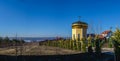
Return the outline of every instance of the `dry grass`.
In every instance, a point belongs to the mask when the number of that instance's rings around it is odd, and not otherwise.
[[[76,54],[81,52],[79,51],[78,51],[66,49],[61,48],[57,47],[43,46],[39,46],[39,44],[37,43],[31,43],[33,44],[28,44],[23,46],[22,49],[22,54],[20,49],[21,47],[22,46],[17,46],[18,50],[17,56],[18,55],[22,55],[20,54],[25,55],[59,55],[72,54]],[[0,48],[0,55],[16,55],[16,51],[15,47],[8,47],[4,48]],[[113,48],[102,48],[102,52],[113,52]]]
[[[22,55],[61,55],[68,54],[72,54],[81,53],[78,51],[70,50],[57,47],[44,46],[40,46],[37,44],[32,44],[30,45],[26,45],[22,47]],[[16,55],[16,51],[15,47],[7,48],[8,47],[4,48],[0,48],[0,55]],[[18,52],[17,55],[21,55],[21,51],[20,50],[21,46],[18,46],[17,48]]]
[[[43,46],[38,46],[34,48],[29,51],[26,52],[25,55],[58,55],[71,54],[79,53],[79,51],[75,51],[66,49],[59,48],[57,47]]]

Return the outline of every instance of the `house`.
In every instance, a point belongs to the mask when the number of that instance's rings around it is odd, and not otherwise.
[[[107,39],[111,37],[112,35],[112,31],[111,30],[107,30],[103,32],[99,35],[99,38],[104,39],[102,38],[107,38]]]

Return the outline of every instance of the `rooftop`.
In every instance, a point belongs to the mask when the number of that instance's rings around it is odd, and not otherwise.
[[[72,23],[72,25],[75,24],[82,24],[89,25],[86,23],[81,21],[77,21],[77,22]]]
[[[107,31],[102,32],[102,34],[107,34],[111,32],[110,30],[105,30]]]

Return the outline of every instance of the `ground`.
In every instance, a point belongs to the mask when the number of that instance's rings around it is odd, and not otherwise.
[[[16,55],[16,49],[13,45],[13,47],[0,48],[0,61],[113,61],[114,56],[112,52],[112,54],[110,53],[103,53],[105,52],[109,52],[107,51],[113,52],[113,47],[112,49],[110,48],[102,48],[102,54],[99,56],[94,53],[90,54],[91,53],[82,53],[79,51],[72,50],[66,49],[55,47],[50,46],[46,46],[42,45],[44,46],[39,46],[39,44],[37,43],[32,43],[34,44],[29,44],[22,46],[24,47],[18,46],[17,45],[17,49],[18,53]],[[22,47],[22,51],[21,49]]]
[[[17,48],[18,52],[17,55],[58,55],[71,54],[76,54],[81,52],[79,51],[78,51],[66,49],[61,48],[57,47],[43,46],[45,45],[41,46],[40,47],[37,43],[35,44],[29,45],[25,45],[22,47],[22,51],[21,48],[21,46],[18,46]],[[16,55],[16,48],[14,47],[9,47],[5,48],[0,48],[0,55]]]

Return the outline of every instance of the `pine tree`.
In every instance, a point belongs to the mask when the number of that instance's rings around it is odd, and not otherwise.
[[[112,38],[109,38],[108,45],[109,48],[112,48]]]
[[[81,43],[81,50],[84,54],[86,51],[86,38],[82,38]]]
[[[92,39],[92,37],[90,36],[87,38],[88,42],[88,47],[92,45],[91,43]]]
[[[90,35],[87,40],[88,40],[88,52],[91,53],[93,52],[92,45],[92,37]]]
[[[78,50],[81,51],[81,43],[82,42],[78,41]]]
[[[116,60],[117,61],[119,61],[120,55],[120,29],[118,27],[114,33],[113,34],[113,38],[112,36],[113,40],[113,42],[112,40],[114,47],[115,54]]]
[[[0,37],[0,48],[2,45],[3,39],[4,38]]]
[[[101,53],[100,40],[98,36],[99,35],[96,35],[95,40],[95,51],[97,55],[100,55]]]

